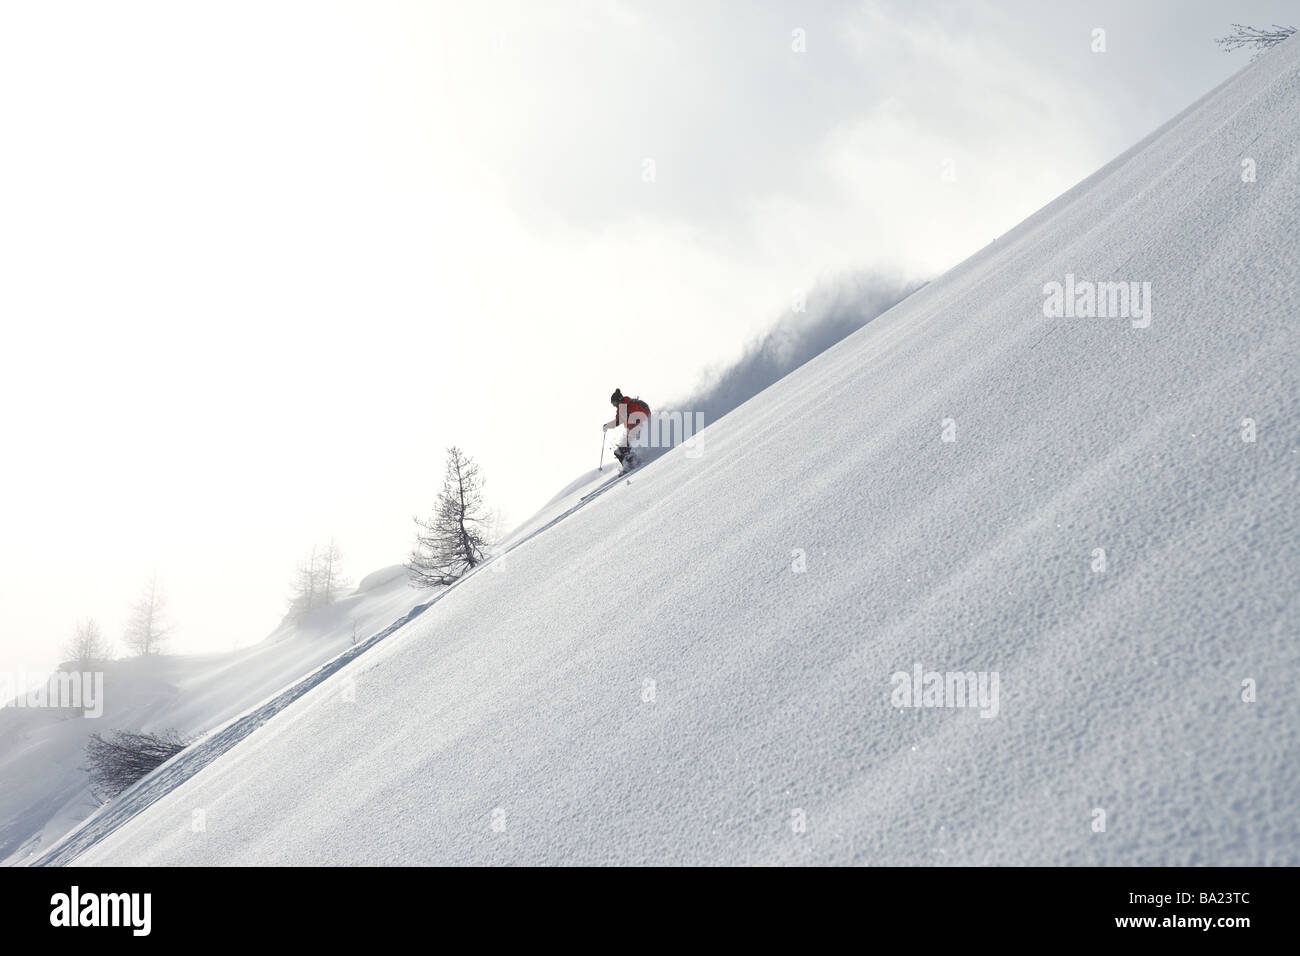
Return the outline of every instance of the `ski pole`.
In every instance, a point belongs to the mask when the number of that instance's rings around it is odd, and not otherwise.
[[[598,466],[598,471],[600,471],[603,466],[603,454],[605,449],[606,443],[604,432],[602,432],[602,446],[601,451],[600,462]]]

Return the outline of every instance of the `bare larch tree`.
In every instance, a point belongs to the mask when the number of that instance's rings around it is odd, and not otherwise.
[[[1252,60],[1257,58],[1277,44],[1284,41],[1297,32],[1295,27],[1275,24],[1270,28],[1261,28],[1240,24],[1232,24],[1232,31],[1224,37],[1219,38],[1215,41],[1227,53],[1239,48],[1248,48],[1254,50]]]
[[[310,611],[332,604],[349,585],[342,571],[342,553],[335,540],[331,539],[327,546],[314,546],[309,555],[298,566],[291,585],[290,606],[290,615],[293,620],[300,620]]]
[[[76,668],[84,670],[94,664],[108,659],[111,652],[110,645],[102,636],[99,626],[92,618],[84,622],[78,622],[74,635],[64,646],[62,652],[66,662],[72,663]]]
[[[335,540],[331,538],[328,544],[319,550],[318,568],[319,586],[323,605],[332,604],[349,585],[342,572],[342,553]]]
[[[447,453],[445,477],[432,516],[427,520],[416,517],[417,541],[406,566],[412,583],[422,588],[449,584],[484,560],[487,543],[486,526],[488,516],[485,512],[481,490],[484,482],[477,465],[457,447],[450,447]]]
[[[290,604],[290,618],[298,622],[317,606],[318,577],[317,549],[314,545],[311,551],[297,566],[291,585]]]
[[[141,656],[161,653],[162,647],[170,633],[171,628],[166,620],[166,603],[156,573],[138,599],[132,604],[123,642],[130,649]]]

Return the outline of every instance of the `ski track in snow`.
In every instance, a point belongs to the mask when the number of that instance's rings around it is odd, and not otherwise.
[[[175,756],[120,795],[40,858],[35,865],[61,865],[69,862],[162,796],[193,776],[216,758],[247,737],[290,704],[341,670],[349,663],[422,613],[435,602],[431,601],[414,608],[405,616],[363,642],[348,650],[261,705],[220,727]]]

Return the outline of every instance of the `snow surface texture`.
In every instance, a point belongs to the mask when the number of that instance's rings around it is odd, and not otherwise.
[[[91,847],[77,862],[92,864],[744,863],[1005,864],[1300,864],[1300,669],[1297,665],[1300,549],[1300,336],[1295,326],[1300,290],[1300,42],[1284,44],[986,249],[706,429],[698,457],[680,447],[547,525],[398,631]],[[1151,282],[1155,314],[1145,330],[1122,318],[1045,319],[1043,286],[1066,278]],[[924,670],[999,672],[1000,700],[995,718],[968,708],[895,708],[891,674]],[[1242,159],[1256,161],[1257,181],[1242,182]],[[1257,422],[1257,441],[1243,441],[1244,418]],[[1257,681],[1255,702],[1242,700],[1246,679]]]

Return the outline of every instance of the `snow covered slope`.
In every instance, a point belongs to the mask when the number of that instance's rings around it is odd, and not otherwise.
[[[299,625],[284,624],[257,645],[224,654],[167,656],[107,662],[104,666],[104,712],[100,718],[84,719],[67,711],[0,707],[0,859],[9,864],[30,861],[99,807],[87,788],[85,749],[89,734],[117,729],[156,731],[172,728],[187,737],[198,736],[242,713],[351,647],[354,622],[362,640],[430,597],[409,588],[402,567],[374,573],[362,581],[353,595],[313,614]]]
[[[697,458],[677,449],[510,550],[497,573],[484,570],[89,849],[81,864],[440,863],[1300,863],[1300,669],[1296,645],[1300,616],[1300,335],[1295,325],[1300,292],[1300,42],[1287,42],[1009,234],[707,429]],[[1076,279],[1151,282],[1153,314],[1145,329],[1124,318],[1044,318],[1044,285]],[[896,708],[894,673],[998,672],[996,716],[965,707]],[[1242,159],[1253,159],[1258,177],[1242,182]]]

